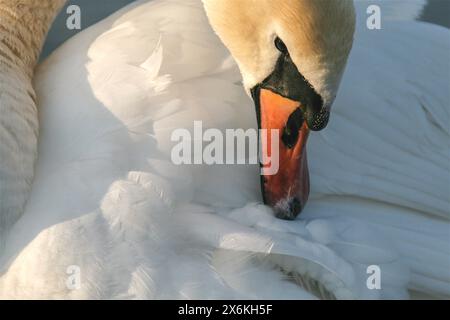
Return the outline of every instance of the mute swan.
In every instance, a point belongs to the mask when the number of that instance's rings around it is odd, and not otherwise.
[[[407,297],[406,288],[434,294],[449,294],[448,251],[448,200],[445,193],[448,172],[445,119],[448,115],[443,87],[449,80],[444,68],[435,67],[433,78],[441,80],[435,86],[419,81],[424,69],[404,68],[417,62],[410,56],[399,66],[398,56],[405,46],[443,62],[449,44],[438,42],[449,35],[447,30],[415,23],[388,25],[393,35],[366,34],[361,28],[329,129],[321,133],[312,135],[310,152],[313,194],[303,219],[292,222],[279,221],[263,206],[250,203],[259,201],[257,168],[250,166],[176,167],[170,161],[170,132],[177,127],[189,127],[194,120],[202,119],[209,128],[255,127],[254,107],[240,87],[240,75],[235,63],[212,31],[199,1],[138,1],[69,41],[40,66],[35,81],[41,124],[39,155],[33,187],[24,215],[10,230],[1,253],[0,296],[12,298],[312,298],[310,292],[326,297],[349,298],[372,298]],[[386,89],[377,79],[361,74],[359,70],[377,71],[377,63],[367,65],[367,59],[375,59],[387,48],[391,49],[388,65],[397,72],[391,77],[392,92],[405,92],[385,100],[374,93],[367,104],[368,93]],[[379,265],[383,275],[382,290],[369,290],[366,285],[368,265]],[[79,287],[67,285],[71,270],[81,271]],[[407,121],[414,121],[424,134],[419,136]],[[389,121],[373,122],[395,114],[395,126]],[[260,79],[243,79],[248,89]],[[308,291],[286,279],[288,273]],[[401,46],[389,46],[397,43],[399,34],[403,36]],[[355,93],[355,83],[367,91]],[[412,84],[407,87],[400,86],[405,78]],[[416,152],[430,147],[437,152]],[[414,175],[418,167],[424,175]],[[392,106],[398,107],[400,111],[389,111]],[[367,140],[374,146],[367,150]]]

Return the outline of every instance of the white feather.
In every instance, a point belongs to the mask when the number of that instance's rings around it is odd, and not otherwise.
[[[256,125],[253,106],[241,87],[239,71],[210,27],[198,0],[169,1],[138,1],[68,41],[40,66],[35,80],[39,104],[41,129],[36,179],[25,214],[12,228],[0,257],[0,298],[123,298],[146,299],[183,298],[314,298],[313,294],[327,298],[405,298],[409,288],[437,295],[450,295],[449,257],[448,138],[448,58],[448,30],[414,22],[390,22],[380,31],[372,32],[360,30],[333,114],[330,127],[322,133],[313,134],[309,148],[313,193],[302,219],[294,222],[279,221],[260,203],[258,166],[175,166],[170,162],[171,132],[177,128],[191,128],[194,120],[202,120],[205,127],[246,129]],[[382,290],[367,290],[367,265],[380,265],[382,272]],[[68,266],[80,266],[82,283],[78,290],[71,290],[66,286]]]

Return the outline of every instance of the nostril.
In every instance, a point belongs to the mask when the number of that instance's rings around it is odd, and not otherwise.
[[[300,130],[303,124],[304,120],[303,116],[303,112],[299,107],[289,116],[281,138],[284,144],[287,148],[292,149],[298,141],[300,134]]]

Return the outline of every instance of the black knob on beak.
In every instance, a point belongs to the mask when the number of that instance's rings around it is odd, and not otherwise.
[[[327,125],[330,117],[330,113],[329,109],[323,106],[322,100],[320,97],[320,102],[314,102],[306,107],[305,118],[309,129],[313,131],[319,131],[324,129]]]

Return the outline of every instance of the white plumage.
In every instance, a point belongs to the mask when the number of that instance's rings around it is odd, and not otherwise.
[[[39,105],[41,130],[35,183],[24,215],[10,231],[0,255],[0,297],[17,298],[275,298],[313,298],[312,293],[327,297],[331,294],[339,298],[406,298],[408,289],[441,296],[450,296],[449,123],[449,30],[413,21],[385,21],[382,30],[370,31],[362,28],[365,15],[364,3],[358,3],[360,26],[344,80],[334,108],[330,125],[324,132],[312,134],[309,150],[313,195],[300,220],[288,222],[275,219],[269,209],[260,204],[258,167],[252,166],[175,166],[170,162],[171,134],[175,128],[192,128],[194,120],[202,120],[205,127],[223,128],[255,128],[256,121],[252,103],[241,87],[239,72],[233,60],[210,28],[200,2],[195,0],[157,0],[134,3],[68,41],[40,66],[35,80]],[[382,290],[367,290],[368,265],[380,265],[382,273]],[[77,291],[67,288],[67,268],[74,265],[81,269],[81,286]]]

